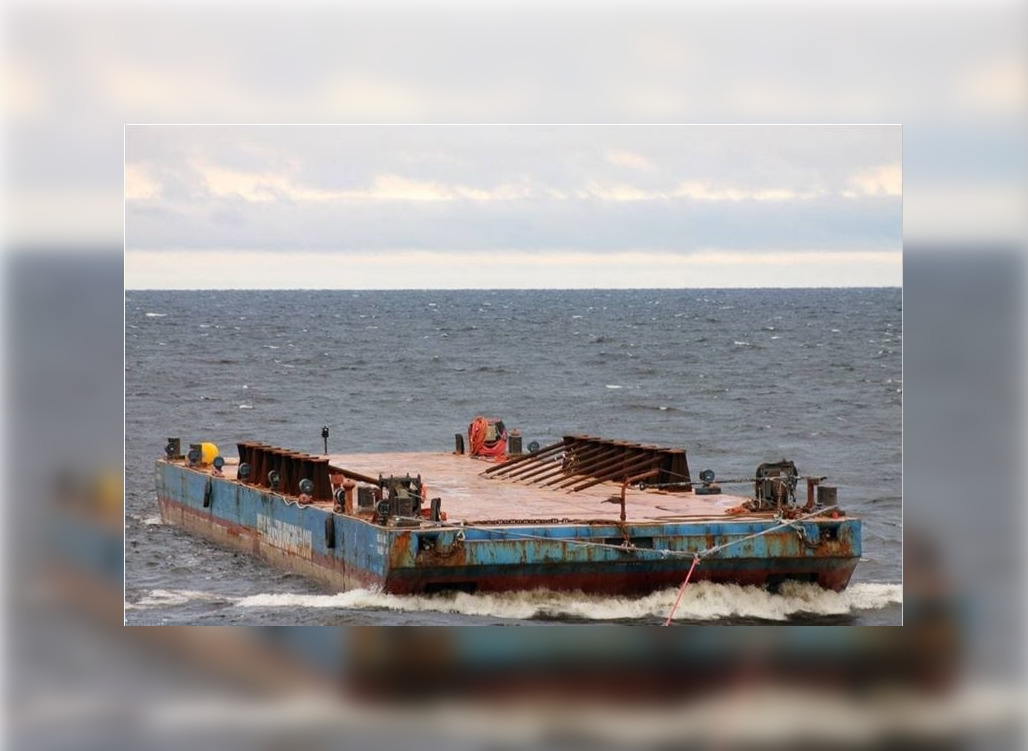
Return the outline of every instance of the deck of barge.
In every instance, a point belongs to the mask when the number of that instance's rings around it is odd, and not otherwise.
[[[615,496],[620,500],[621,484],[613,482],[605,482],[577,492],[526,484],[481,474],[493,463],[450,453],[405,453],[332,454],[327,456],[332,466],[373,477],[395,475],[421,475],[429,497],[440,497],[449,521],[484,522],[492,520],[515,520],[538,521],[562,519],[618,522],[620,515],[620,503],[604,503]],[[666,522],[683,519],[725,519],[727,510],[746,501],[747,497],[724,493],[717,495],[698,495],[692,492],[671,492],[655,488],[641,489],[630,487],[626,494],[626,516],[628,522]],[[747,513],[730,517],[735,520],[768,519],[769,513]],[[230,462],[223,470],[227,479],[235,479],[236,466]],[[331,508],[331,502],[314,502],[316,506]]]

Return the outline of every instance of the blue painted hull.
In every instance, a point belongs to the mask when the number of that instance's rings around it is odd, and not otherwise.
[[[174,463],[157,461],[155,478],[159,505],[164,520],[231,547],[256,554],[276,565],[317,579],[337,590],[370,587],[399,595],[453,589],[472,591],[526,590],[540,588],[615,594],[640,594],[680,584],[692,561],[692,554],[763,531],[778,524],[773,518],[631,523],[626,526],[634,547],[621,548],[622,530],[615,524],[525,524],[477,528],[410,528],[377,526],[369,521],[314,506],[301,506],[265,489],[218,477]],[[704,557],[692,579],[772,587],[786,580],[810,581],[838,591],[846,587],[861,554],[860,520],[818,518],[775,530]]]

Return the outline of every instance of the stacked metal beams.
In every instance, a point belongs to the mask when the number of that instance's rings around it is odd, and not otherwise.
[[[670,490],[690,491],[691,483],[685,450],[619,441],[584,435],[567,435],[562,441],[545,447],[531,454],[514,458],[485,470],[486,475],[543,487],[552,487],[577,492],[608,481],[621,482],[630,477],[651,471],[656,471],[651,484],[666,485]]]
[[[251,469],[248,477],[240,479],[246,483],[271,489],[269,474],[273,469],[279,473],[278,491],[285,495],[300,495],[299,484],[302,479],[310,479],[314,485],[312,496],[313,500],[324,501],[331,500],[332,496],[328,459],[280,448],[257,442],[242,442],[237,444],[240,463],[248,463]]]

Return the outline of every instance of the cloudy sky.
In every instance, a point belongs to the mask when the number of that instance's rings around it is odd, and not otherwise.
[[[125,193],[126,285],[130,288],[388,288],[890,286],[901,284],[902,208],[901,128],[897,125],[811,126],[357,126],[127,126],[125,133]]]

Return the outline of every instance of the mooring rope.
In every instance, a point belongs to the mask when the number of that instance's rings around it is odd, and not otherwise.
[[[676,611],[684,594],[684,592],[693,572],[700,560],[700,556],[698,554],[694,556],[692,564],[679,590],[678,595],[666,620],[663,625],[665,626],[669,626]]]
[[[678,551],[667,549],[641,548],[575,539],[567,539],[527,533],[522,533],[491,527],[463,522],[435,522],[433,528],[439,529],[472,529],[483,532],[521,539],[533,539],[578,546],[605,548],[637,554],[653,554],[661,558],[694,556],[702,558],[715,554],[727,548],[786,527],[792,527],[798,522],[831,512],[831,509],[823,508],[785,521],[755,533],[717,545],[712,546],[698,552]],[[396,517],[403,519],[415,520],[425,523],[424,519],[413,517]],[[546,522],[551,520],[524,520],[528,523]],[[610,526],[617,527],[619,523],[611,519]],[[567,523],[575,523],[572,519]],[[777,516],[773,519],[783,519]]]

